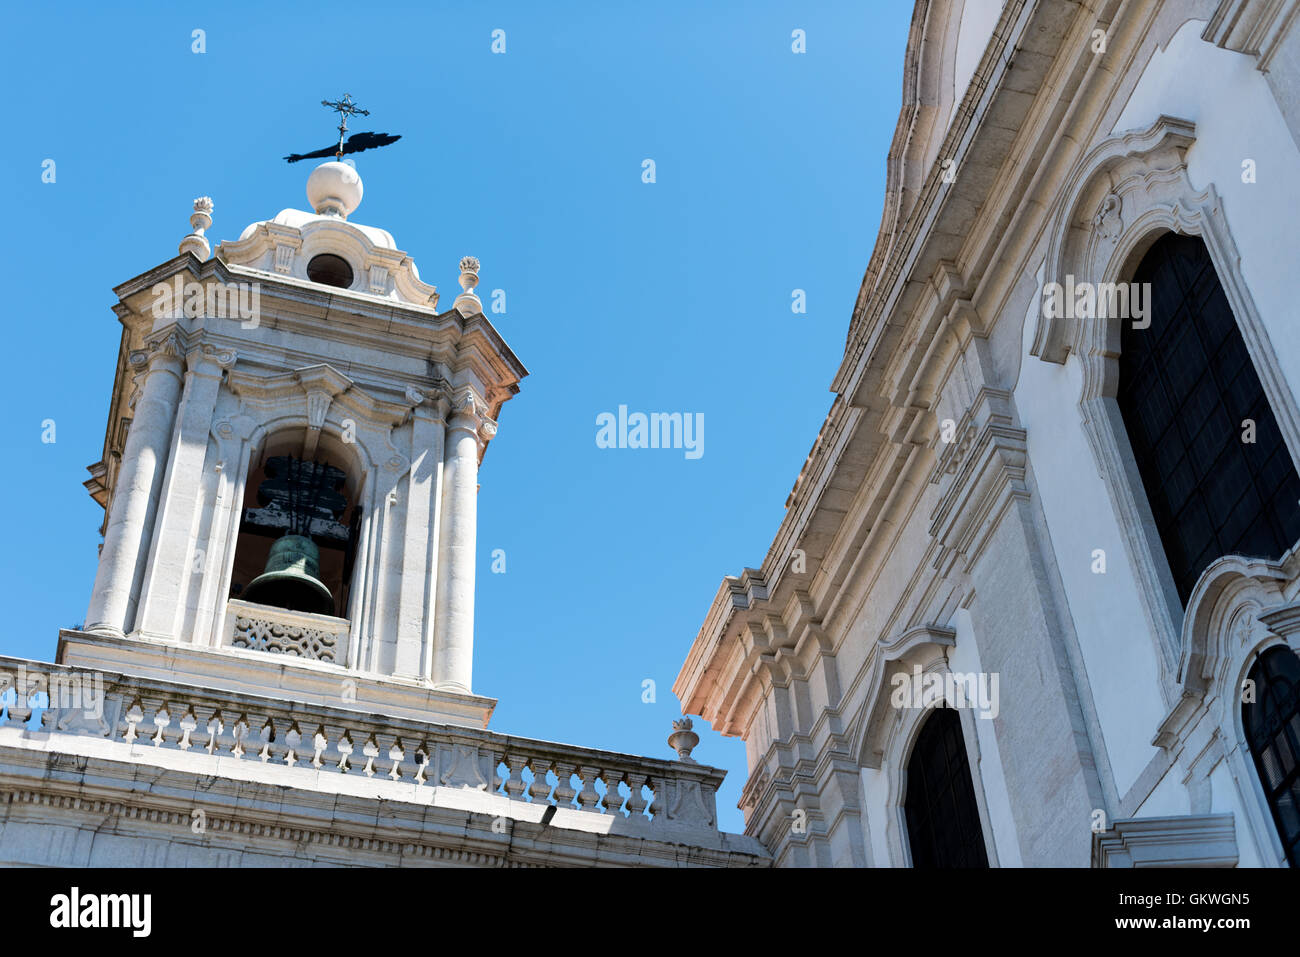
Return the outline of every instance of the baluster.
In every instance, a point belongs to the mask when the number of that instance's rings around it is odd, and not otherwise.
[[[508,776],[502,784],[506,796],[512,800],[522,800],[526,785],[522,777],[522,770],[526,760],[520,755],[506,753],[505,760],[508,770]]]
[[[647,805],[642,789],[647,779],[646,775],[629,772],[625,776],[630,792],[626,800],[629,819],[645,823],[644,811]]]
[[[28,710],[28,716],[23,721],[24,726],[30,718],[34,708],[32,704],[33,699],[39,699],[43,694],[45,702],[37,729],[40,730],[47,722],[48,716],[57,705],[53,697],[50,693],[50,685],[49,676],[43,672],[28,677],[26,689],[26,698]]]
[[[262,763],[268,763],[272,757],[271,745],[275,738],[275,731],[273,719],[268,715],[265,722],[262,726],[259,732],[259,738],[262,743],[258,756]]]
[[[235,721],[231,729],[232,745],[229,752],[236,758],[242,758],[245,753],[243,745],[249,734],[249,723],[246,715],[241,714]]]
[[[30,704],[31,689],[27,687],[18,688],[15,684],[13,704],[9,706],[9,713],[8,724],[15,726],[24,726],[30,719],[33,710]]]
[[[555,787],[555,801],[560,808],[568,808],[572,806],[572,802],[576,792],[572,786],[571,779],[576,769],[575,763],[555,761],[555,772],[557,776],[557,783]]]
[[[397,737],[388,752],[388,756],[392,763],[388,776],[392,781],[398,781],[401,776],[401,766],[406,756],[402,744],[400,737]]]
[[[199,725],[191,704],[181,718],[178,725],[183,733],[177,745],[180,750],[189,751],[193,745],[191,738],[193,733]]]
[[[374,764],[375,758],[379,756],[380,750],[373,731],[362,746],[362,754],[366,757],[366,762],[362,772],[368,777],[373,777],[376,772]]]
[[[152,736],[151,740],[154,747],[161,747],[166,741],[164,730],[171,722],[171,716],[165,701],[160,703],[158,710],[154,713],[153,724],[156,729],[156,733]]]
[[[604,803],[604,812],[621,817],[622,811],[623,797],[618,787],[623,778],[623,772],[616,769],[604,769],[601,773],[607,788]]]
[[[337,765],[337,769],[343,773],[348,773],[351,769],[349,759],[354,749],[353,741],[348,730],[344,729],[337,742],[336,749],[341,756],[340,760]]]
[[[205,726],[209,738],[204,746],[208,754],[214,754],[218,750],[220,738],[224,733],[225,725],[222,712],[217,708]]]
[[[549,759],[539,756],[532,756],[529,760],[529,766],[534,776],[534,781],[528,786],[528,793],[533,803],[549,803],[551,787],[547,779],[547,773],[550,769],[551,763]]]
[[[144,721],[144,712],[141,701],[138,697],[133,700],[124,717],[127,725],[123,738],[128,744],[133,744],[138,736],[135,728]]]
[[[322,768],[324,763],[322,757],[328,746],[328,738],[322,724],[316,732],[313,737],[312,743],[314,752],[311,764],[318,769]]]
[[[426,784],[431,752],[427,741],[423,741],[417,748],[415,753],[417,764],[415,779],[417,786],[422,786]]]
[[[601,797],[595,787],[598,769],[591,766],[580,766],[578,770],[582,781],[582,787],[577,796],[578,803],[580,810],[591,812],[600,813],[598,806]]]
[[[291,767],[295,765],[299,757],[299,750],[303,737],[296,721],[294,719],[285,735],[286,752],[283,759],[286,766]]]

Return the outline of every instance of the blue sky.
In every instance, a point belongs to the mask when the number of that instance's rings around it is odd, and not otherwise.
[[[176,255],[195,195],[214,198],[213,244],[287,207],[304,208],[309,162],[288,166],[279,157],[329,144],[335,118],[318,104],[348,92],[372,114],[351,127],[402,134],[400,143],[356,158],[367,192],[352,220],[386,228],[451,305],[461,255],[481,258],[481,291],[506,290],[506,314],[490,317],[531,373],[505,408],[481,473],[474,691],[501,699],[491,726],[500,731],[667,758],[670,721],[681,713],[670,688],[723,575],[760,562],[783,515],[783,503],[833,398],[828,390],[879,222],[886,152],[897,117],[910,2],[597,3],[315,4],[134,5],[128,15],[96,5],[31,6],[7,12],[0,50],[11,142],[0,157],[8,192],[2,233],[9,365],[2,380],[5,526],[0,593],[9,620],[0,652],[50,661],[58,628],[82,622],[93,580],[101,512],[81,485],[101,451],[120,332],[110,288]],[[598,448],[596,416],[622,405],[631,411],[703,413],[705,452]],[[729,769],[718,807],[725,830],[744,828],[735,804],[745,777],[744,747],[697,722],[699,760]],[[807,314],[791,312],[792,290],[806,290]],[[506,573],[491,573],[491,551],[505,550]],[[792,53],[792,30],[805,30],[807,53]],[[494,29],[505,30],[506,53],[490,52]],[[205,30],[206,53],[192,53],[192,30]],[[43,420],[56,420],[55,443],[41,443]],[[55,159],[56,182],[42,183],[43,160]],[[656,183],[642,182],[643,159],[654,159]],[[644,680],[656,682],[656,702],[642,703]]]

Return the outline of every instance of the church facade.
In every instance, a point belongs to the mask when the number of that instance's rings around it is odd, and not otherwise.
[[[1060,0],[918,0],[906,53],[902,110],[889,154],[884,215],[832,382],[833,404],[788,498],[786,514],[762,563],[722,582],[674,686],[686,710],[747,743],[746,832],[762,841],[779,866],[1300,866],[1300,352],[1294,288],[1300,202],[1300,3],[1290,0],[1071,3]]]
[[[310,211],[287,209],[212,250],[204,232],[212,225],[212,200],[198,199],[178,256],[116,287],[122,335],[103,454],[85,485],[105,510],[104,539],[85,623],[60,632],[55,663],[0,657],[0,864],[74,866],[770,866],[771,857],[757,840],[718,830],[715,795],[725,772],[695,762],[690,719],[675,722],[665,760],[537,740],[487,729],[496,701],[472,690],[477,501],[480,463],[526,370],[488,320],[476,295],[479,261],[460,259],[460,292],[449,310],[387,231],[351,220],[364,188],[354,167],[335,161],[320,164],[306,181]]]

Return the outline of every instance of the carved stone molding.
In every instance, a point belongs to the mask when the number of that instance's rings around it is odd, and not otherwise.
[[[1192,867],[1236,867],[1238,855],[1233,813],[1140,818],[1115,821],[1107,831],[1092,834],[1092,867],[1097,868]]]
[[[1300,6],[1299,0],[1221,0],[1201,36],[1206,41],[1235,52],[1258,56],[1257,69],[1266,73],[1283,42],[1297,23]]]
[[[881,768],[891,734],[899,716],[890,701],[892,685],[895,673],[910,671],[916,665],[925,673],[937,667],[946,667],[949,653],[955,644],[956,632],[951,627],[934,624],[923,624],[910,628],[893,638],[878,643],[871,652],[872,658],[867,680],[868,692],[863,706],[861,722],[853,738],[852,750],[862,767]]]
[[[129,363],[138,370],[143,371],[153,367],[155,362],[171,360],[183,361],[187,350],[181,336],[174,331],[162,337],[146,343],[142,349],[131,352],[129,356]],[[179,363],[176,368],[180,368]]]
[[[274,268],[277,273],[288,274],[292,271],[296,250],[295,246],[286,242],[277,242],[274,247]]]
[[[315,456],[328,411],[336,395],[343,393],[352,386],[351,380],[327,365],[322,364],[296,371],[295,376],[306,395],[307,429],[304,438],[302,457],[308,461]]]
[[[931,482],[946,481],[947,485],[931,517],[930,533],[942,546],[934,567],[940,567],[951,553],[963,555],[968,569],[977,561],[1009,502],[1016,499],[1028,499],[1029,493],[1026,483],[1027,450],[1025,431],[1016,425],[1009,394],[1003,390],[981,389],[971,410],[964,414],[959,427],[963,437],[943,454],[931,478]]]
[[[1263,861],[1281,863],[1285,860],[1246,740],[1241,711],[1241,686],[1257,656],[1269,648],[1285,642],[1299,648],[1300,604],[1293,598],[1300,589],[1300,555],[1292,551],[1279,562],[1228,555],[1212,563],[1200,577],[1188,601],[1176,674],[1178,696],[1151,742],[1175,759],[1191,796],[1193,812],[1209,811],[1209,774],[1225,761]]]
[[[227,348],[208,343],[201,343],[187,351],[186,356],[187,368],[192,372],[199,372],[206,367],[211,369],[210,375],[218,375],[234,366],[237,360],[237,351],[231,348]]]
[[[357,276],[355,291],[370,295],[383,296],[420,307],[436,309],[438,300],[436,287],[422,281],[413,260],[395,246],[392,237],[382,231],[360,226],[336,217],[301,216],[289,211],[275,220],[255,223],[238,240],[221,242],[217,247],[217,255],[223,262],[307,280],[307,263],[322,252],[337,255],[353,264]]]
[[[1062,198],[1049,227],[1050,242],[1044,283],[1065,285],[1067,274],[1078,281],[1113,281],[1111,259],[1128,220],[1130,230],[1133,223],[1155,209],[1163,208],[1176,219],[1178,203],[1191,190],[1186,178],[1186,151],[1195,139],[1195,125],[1188,121],[1161,115],[1148,130],[1126,132],[1098,143],[1076,166],[1061,191]],[[1029,352],[1049,362],[1063,363],[1068,352],[1080,348],[1086,331],[1066,317],[1046,317],[1041,308]]]

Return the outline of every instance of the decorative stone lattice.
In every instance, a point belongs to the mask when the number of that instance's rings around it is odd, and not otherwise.
[[[238,616],[235,621],[231,642],[232,647],[292,655],[309,659],[335,663],[338,635],[329,631],[267,619],[261,619]]]

